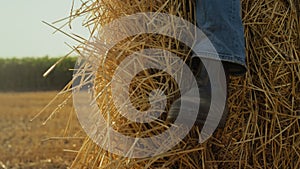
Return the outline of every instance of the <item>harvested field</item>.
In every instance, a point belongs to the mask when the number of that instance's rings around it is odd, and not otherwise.
[[[67,168],[75,157],[76,153],[71,151],[77,151],[81,145],[81,141],[79,138],[75,139],[64,139],[54,140],[49,138],[63,136],[68,137],[69,133],[65,131],[72,107],[71,103],[66,104],[63,109],[54,116],[46,125],[42,125],[44,121],[52,111],[63,98],[57,99],[54,104],[47,109],[42,115],[32,122],[29,121],[36,114],[58,93],[56,92],[39,92],[35,93],[1,93],[0,98],[0,169],[13,168]],[[80,132],[80,128],[73,113],[70,123],[68,131],[77,131],[75,133]]]

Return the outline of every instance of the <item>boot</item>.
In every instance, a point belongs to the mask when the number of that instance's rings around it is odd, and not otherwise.
[[[195,125],[201,128],[202,128],[204,124],[207,119],[207,116],[210,108],[212,92],[211,91],[212,87],[211,83],[209,79],[208,73],[205,68],[199,57],[192,57],[189,66],[193,73],[197,82],[200,98],[200,103],[197,118],[194,124]],[[167,116],[167,121],[172,122],[174,122],[176,119],[180,110],[181,102],[186,105],[190,105],[195,104],[195,99],[193,98],[179,98],[173,102]],[[218,125],[218,128],[223,128],[226,122],[227,117],[228,113],[227,100],[228,96],[227,95],[227,89],[229,77],[229,75],[228,71],[224,69],[226,78],[226,87],[227,88],[223,89],[219,87],[221,85],[216,84],[215,90],[220,90],[220,92],[224,92],[225,89],[226,91],[226,101],[224,110],[220,121]],[[208,124],[213,123],[215,123],[213,119],[210,123],[208,120]],[[184,120],[189,120],[189,117],[185,117],[186,119]],[[185,110],[188,111],[190,110]]]

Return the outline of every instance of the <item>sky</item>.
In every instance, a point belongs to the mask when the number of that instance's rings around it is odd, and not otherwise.
[[[10,58],[11,57],[39,57],[48,56],[52,57],[62,56],[68,53],[72,49],[65,44],[66,43],[73,45],[79,44],[73,40],[60,32],[53,34],[54,29],[42,22],[43,21],[51,23],[69,15],[72,3],[72,0],[1,0],[0,5],[0,57]],[[63,29],[68,33],[74,33],[83,37],[88,38],[88,30],[82,26],[82,20],[78,19],[72,26],[71,30],[67,27]],[[58,27],[61,25],[57,24],[53,25]]]

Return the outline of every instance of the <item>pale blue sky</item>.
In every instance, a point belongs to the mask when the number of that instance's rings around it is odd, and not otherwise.
[[[60,33],[52,34],[55,30],[41,22],[45,21],[49,23],[68,16],[71,8],[72,0],[1,0],[0,5],[0,57],[17,57],[32,56],[36,57],[45,56],[61,56],[67,53],[70,49],[67,45],[63,44],[66,42],[72,45],[76,45],[78,43],[73,40]],[[75,33],[88,39],[88,31],[80,25],[83,22],[79,20],[73,24],[73,29],[69,30],[67,26],[64,30],[69,33]]]

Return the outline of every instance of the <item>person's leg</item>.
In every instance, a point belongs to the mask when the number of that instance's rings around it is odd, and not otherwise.
[[[208,119],[208,113],[211,105],[215,105],[217,104],[211,103],[212,89],[216,90],[215,93],[219,92],[220,96],[226,92],[227,94],[227,85],[221,84],[222,83],[228,83],[229,77],[228,79],[229,74],[234,74],[236,75],[244,73],[246,69],[245,64],[245,58],[244,37],[243,28],[240,11],[240,0],[196,0],[197,25],[206,35],[214,47],[212,50],[210,43],[207,42],[207,39],[200,39],[198,43],[196,43],[194,50],[196,50],[189,63],[192,70],[194,72],[200,94],[200,105],[198,114],[195,125],[202,127],[207,120],[210,123],[216,123],[218,118],[214,117],[214,116]],[[178,114],[181,104],[185,102],[188,106],[192,102],[193,98],[180,98],[175,100],[170,109],[168,116],[168,120],[173,121],[175,120]],[[228,110],[226,104],[219,126],[220,127],[224,127],[226,120]],[[215,71],[213,75],[216,75],[214,83],[210,82],[206,66],[210,67],[210,70]],[[223,62],[224,71],[219,71],[220,69],[217,63],[218,57]],[[225,72],[226,80],[219,78],[223,72]],[[201,63],[204,61],[206,62],[205,66]],[[214,107],[212,108],[218,110],[219,107]],[[227,102],[227,96],[225,101]]]
[[[241,15],[241,7],[240,0],[196,0],[196,12],[197,26],[204,32],[215,48],[217,53],[216,52],[214,57],[220,56],[219,57],[225,64],[231,74],[242,74],[246,71],[245,64],[245,58],[244,35],[242,22]],[[195,50],[201,53],[201,57],[210,57],[211,53],[207,54],[201,43],[195,45]]]

